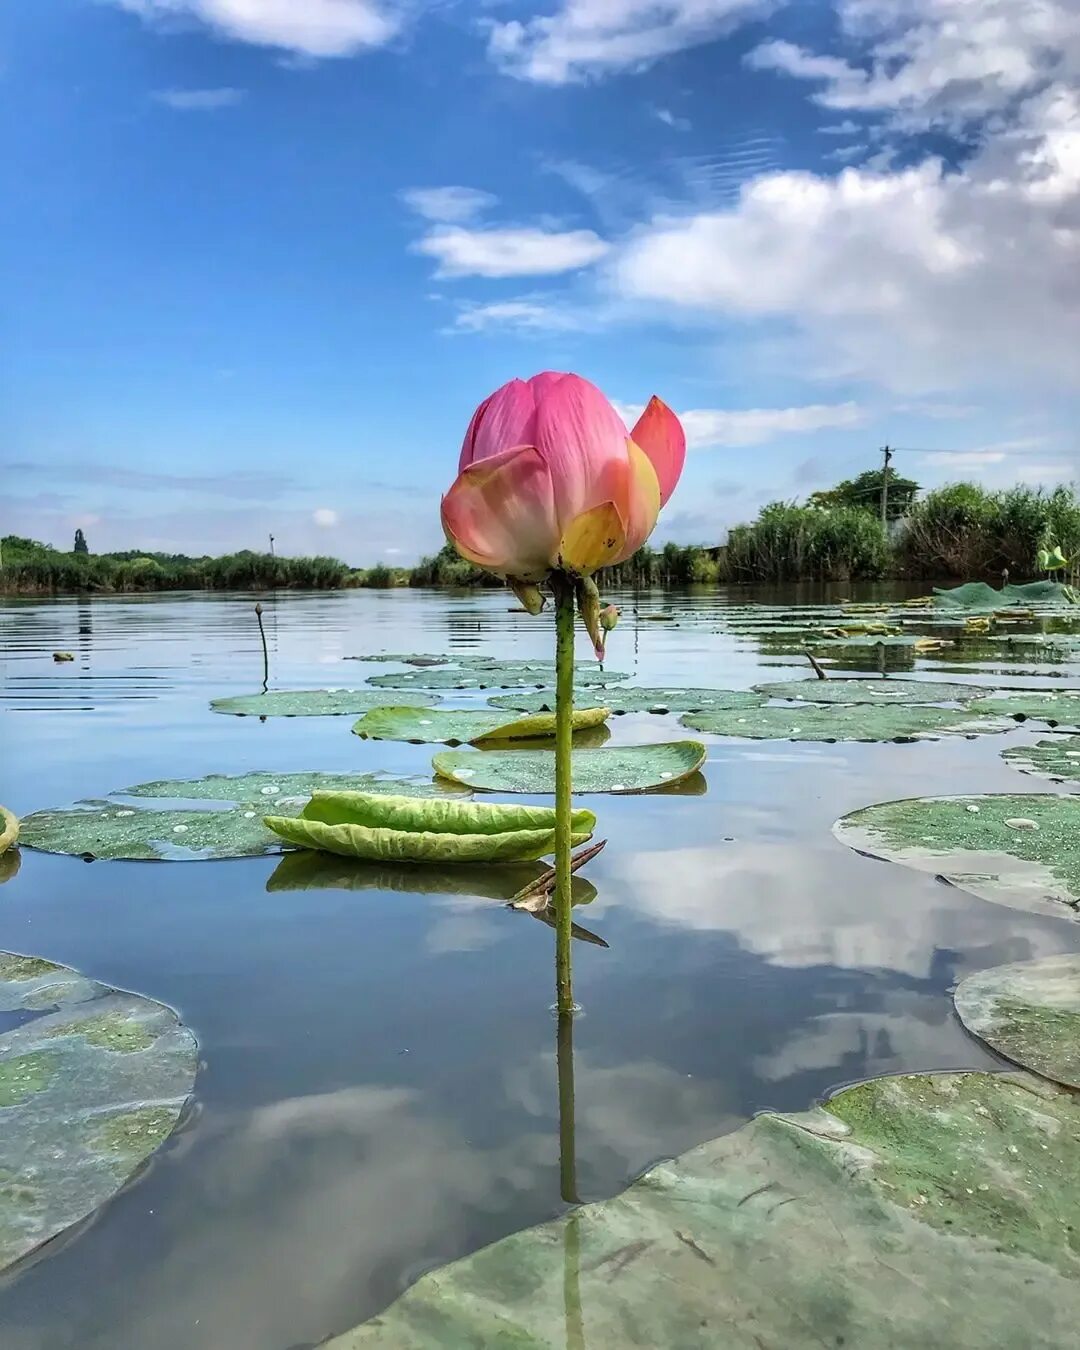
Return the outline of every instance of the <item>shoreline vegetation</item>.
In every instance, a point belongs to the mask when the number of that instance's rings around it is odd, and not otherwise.
[[[1047,490],[1024,486],[992,491],[970,482],[951,484],[919,496],[919,485],[890,473],[886,524],[881,521],[881,470],[872,470],[801,503],[775,502],[763,507],[755,521],[731,528],[726,543],[716,546],[667,544],[657,551],[646,545],[625,562],[600,574],[605,585],[635,588],[768,582],[948,578],[997,580],[1006,571],[1015,582],[1039,577],[1038,552],[1058,548],[1067,560],[1080,555],[1080,498],[1070,485]],[[0,594],[140,593],[182,590],[246,590],[501,586],[500,582],[459,557],[449,544],[411,568],[372,567],[360,570],[332,557],[286,557],[246,551],[218,557],[136,552],[91,554],[80,530],[71,553],[15,535],[0,539]],[[1058,579],[1076,581],[1072,567]]]

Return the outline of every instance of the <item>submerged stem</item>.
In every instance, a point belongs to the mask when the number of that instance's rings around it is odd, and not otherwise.
[[[556,611],[556,735],[555,758],[556,785],[555,804],[556,816],[555,871],[556,967],[557,1007],[559,1014],[570,1014],[573,1008],[571,965],[571,885],[572,723],[573,701],[575,592],[571,579],[556,573],[552,580]]]

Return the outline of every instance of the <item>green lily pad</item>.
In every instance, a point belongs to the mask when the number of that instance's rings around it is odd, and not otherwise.
[[[1064,954],[1038,960],[1014,963],[975,973],[959,983],[954,999],[957,1012],[966,1027],[1008,1059],[1066,1086],[1080,1089],[1080,954]]]
[[[265,824],[294,846],[320,850],[355,858],[395,862],[444,862],[525,861],[538,859],[555,850],[555,814],[552,808],[382,796],[343,792],[316,792],[298,817],[266,817]],[[571,824],[573,846],[587,841],[595,827],[595,814],[581,807],[572,813]]]
[[[1080,798],[1047,794],[998,794],[903,799],[862,808],[840,819],[833,832],[844,843],[858,851],[939,876],[954,885],[996,903],[1039,912],[1063,913],[1063,905],[1075,911],[1080,902]]]
[[[925,706],[848,704],[820,707],[807,704],[796,706],[766,706],[753,709],[710,712],[683,716],[679,724],[698,731],[730,737],[808,741],[911,741],[946,734],[971,735],[1008,730],[1008,722],[975,717],[971,712]]]
[[[406,741],[417,743],[443,742],[453,744],[498,741],[549,739],[554,737],[556,719],[553,711],[509,719],[504,713],[481,710],[448,710],[401,708],[386,708],[370,712],[353,726],[354,733],[364,738]],[[575,710],[572,715],[574,731],[583,731],[602,725],[608,716],[608,708],[602,707]]]
[[[148,810],[122,806],[108,801],[87,801],[69,809],[38,811],[24,818],[22,843],[40,851],[80,856],[87,859],[192,861],[259,855],[281,851],[282,842],[261,823],[267,802],[237,806],[227,810]],[[299,811],[303,799],[298,799],[294,808]]]
[[[1056,781],[1080,781],[1080,736],[1060,735],[1051,740],[1043,740],[1027,746],[1011,746],[1002,751],[1002,757],[1022,772]]]
[[[977,700],[972,706],[974,711],[991,715],[1012,717],[1021,720],[1029,719],[1059,725],[1080,727],[1080,689],[1058,690],[999,690],[988,696]]]
[[[0,856],[5,853],[17,843],[20,831],[19,821],[15,815],[0,805]]]
[[[1025,584],[1007,585],[998,590],[983,582],[971,582],[950,589],[934,588],[932,601],[935,606],[980,611],[1037,605],[1052,605],[1065,609],[1077,604],[1078,594],[1069,586],[1045,580]]]
[[[40,1014],[0,1036],[0,1269],[5,1268],[83,1219],[118,1191],[172,1132],[193,1089],[197,1065],[197,1043],[172,1010],[148,998],[115,990],[39,958],[0,953],[0,1011]]]
[[[239,716],[282,717],[308,717],[315,716],[356,715],[387,704],[387,699],[368,690],[332,690],[284,690],[258,694],[221,698],[211,701],[211,711]],[[395,699],[394,703],[420,706],[438,700],[419,694]]]
[[[302,799],[300,805],[316,791],[333,790],[420,796],[445,795],[445,790],[427,780],[386,777],[364,773],[340,773],[309,771],[277,773],[258,771],[240,775],[209,775],[196,780],[174,779],[143,783],[114,792],[112,796],[158,798],[191,801],[212,801],[242,803],[281,804],[281,799]]]
[[[1073,1095],[1030,1076],[975,1073],[889,1077],[848,1089],[814,1111],[795,1116],[767,1115],[651,1170],[616,1198],[579,1207],[551,1222],[522,1231],[422,1278],[377,1318],[327,1343],[327,1350],[426,1350],[444,1346],[610,1346],[639,1350],[658,1346],[878,1350],[921,1346],[968,1350],[1058,1350],[1075,1341],[1080,1308],[1080,1257],[1075,1231],[1080,1195],[1080,1110]]]
[[[418,667],[427,667],[447,665],[455,663],[458,659],[452,655],[442,654],[408,653],[371,653],[358,655],[347,656],[342,659],[366,662],[395,663],[407,664]]]
[[[539,688],[555,685],[555,668],[538,662],[534,667],[528,664],[495,663],[488,665],[473,665],[451,669],[436,669],[390,673],[369,677],[368,683],[376,687],[397,690],[459,690],[497,688]],[[630,678],[627,674],[583,666],[575,672],[575,682],[582,686],[601,686]],[[431,701],[424,696],[417,699],[418,704]]]
[[[857,679],[847,678],[823,680],[815,678],[763,684],[756,686],[758,692],[770,698],[802,701],[813,704],[861,704],[885,706],[890,703],[902,706],[964,702],[978,696],[981,691],[980,685],[899,679]]]
[[[696,773],[707,758],[705,746],[693,740],[658,744],[574,751],[571,758],[574,793],[637,793],[672,786]],[[436,775],[481,791],[551,794],[555,791],[554,751],[497,751],[445,752],[434,755],[433,764]]]
[[[598,691],[585,688],[574,688],[574,708],[607,707],[613,715],[643,712],[658,713],[687,712],[760,706],[764,698],[754,691],[698,688],[624,687]],[[488,699],[491,706],[529,713],[554,710],[555,691],[499,695]]]

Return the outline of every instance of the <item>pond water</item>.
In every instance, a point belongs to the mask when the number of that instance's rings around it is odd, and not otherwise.
[[[19,873],[0,888],[0,949],[36,954],[174,1006],[199,1038],[202,1061],[193,1111],[141,1175],[81,1229],[54,1242],[0,1283],[0,1325],[4,1350],[283,1350],[314,1344],[376,1313],[426,1270],[561,1211],[551,929],[429,871],[414,891],[407,876],[335,867],[300,891],[277,888],[275,857],[201,863],[88,863],[23,849]],[[887,1072],[1000,1064],[960,1027],[947,994],[972,970],[1077,948],[1075,924],[992,905],[913,871],[856,855],[829,833],[838,815],[873,802],[926,793],[1054,790],[1001,761],[1001,749],[1048,734],[1019,727],[1005,735],[904,744],[832,744],[704,738],[710,751],[698,792],[588,798],[609,846],[586,870],[598,896],[574,915],[610,945],[575,944],[576,1184],[583,1200],[611,1196],[651,1163],[734,1128],[762,1108],[802,1109],[839,1084]],[[428,773],[434,747],[358,740],[347,717],[260,720],[211,714],[210,698],[258,690],[263,660],[250,595],[0,602],[0,801],[20,815],[152,779],[267,769]],[[263,596],[273,688],[359,687],[387,667],[343,659],[386,649],[550,658],[552,624],[509,612],[506,593],[451,594],[399,591]],[[748,602],[825,604],[845,591],[626,594],[608,660],[639,684],[741,687],[808,674],[807,661],[783,634],[731,632]],[[1080,652],[988,643],[977,635],[926,656],[900,646],[831,650],[838,670],[910,672],[994,684],[1001,672],[1060,689]],[[612,721],[613,745],[685,738],[676,717],[632,713]],[[442,706],[485,706],[486,693],[444,694]],[[73,663],[54,665],[53,650],[73,652]]]

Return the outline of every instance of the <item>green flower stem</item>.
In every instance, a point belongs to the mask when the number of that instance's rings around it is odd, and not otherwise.
[[[555,853],[556,965],[557,1009],[560,1014],[569,1014],[574,1010],[571,969],[571,889],[572,723],[573,701],[575,592],[572,579],[557,572],[552,579],[556,611],[556,648]]]

